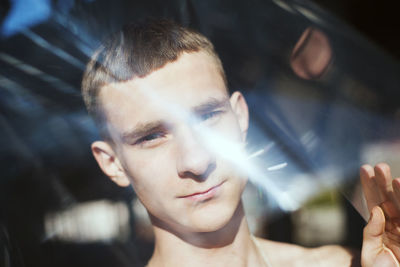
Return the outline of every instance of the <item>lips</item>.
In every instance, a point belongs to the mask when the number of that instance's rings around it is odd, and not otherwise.
[[[217,195],[221,188],[221,186],[224,182],[221,183],[208,189],[204,191],[198,192],[191,194],[179,197],[180,198],[188,199],[198,201],[202,201],[213,198],[213,197]]]

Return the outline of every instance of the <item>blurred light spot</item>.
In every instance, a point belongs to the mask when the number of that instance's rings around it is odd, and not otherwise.
[[[112,202],[104,200],[85,203],[80,203],[66,210],[52,213],[45,215],[45,227],[46,239],[50,238],[59,240],[77,242],[88,242],[109,241],[115,239],[125,240],[129,235],[129,211],[127,205],[122,202]]]
[[[51,13],[51,5],[50,0],[11,0],[12,5],[10,10],[1,28],[1,33],[4,37],[8,37],[17,33],[22,30],[36,25],[46,20],[50,17]]]
[[[346,216],[343,209],[340,205],[324,204],[310,207],[304,207],[292,215],[294,227],[294,238],[296,243],[308,246],[317,246],[338,243],[342,243],[346,235]]]

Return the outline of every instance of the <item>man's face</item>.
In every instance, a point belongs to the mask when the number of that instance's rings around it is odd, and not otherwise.
[[[218,230],[229,222],[238,206],[246,181],[230,163],[213,152],[202,133],[210,132],[235,143],[243,143],[247,129],[247,107],[242,96],[238,92],[229,97],[223,79],[212,57],[203,52],[183,53],[177,61],[168,64],[143,78],[136,78],[125,83],[111,84],[103,88],[100,95],[107,119],[110,132],[115,144],[113,148],[115,159],[114,165],[110,163],[106,172],[110,177],[115,169],[115,179],[129,179],[137,195],[152,217],[154,223],[177,231],[206,232]]]

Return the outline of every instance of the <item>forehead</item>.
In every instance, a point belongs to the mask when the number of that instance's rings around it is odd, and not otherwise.
[[[183,53],[176,61],[172,62],[142,78],[136,78],[126,82],[114,84],[110,84],[102,88],[100,93],[100,97],[102,104],[108,123],[120,130],[128,130],[127,127],[131,128],[140,123],[146,123],[153,120],[170,120],[174,113],[184,110],[188,111],[195,106],[207,101],[211,98],[216,99],[223,99],[228,97],[227,90],[220,69],[216,63],[214,58],[204,52],[197,52],[193,53]]]

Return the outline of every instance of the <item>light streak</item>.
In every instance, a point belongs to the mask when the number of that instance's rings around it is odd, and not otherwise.
[[[51,44],[43,38],[29,29],[24,29],[26,30],[21,31],[22,34],[31,40],[39,46],[44,48],[51,53],[61,58],[70,64],[78,68],[79,69],[84,70],[85,68],[85,64],[80,61],[63,50],[54,45]]]
[[[281,163],[267,168],[268,171],[275,171],[283,168],[287,166],[287,163],[285,162],[283,163]]]
[[[261,155],[265,153],[265,149],[261,149],[257,151],[248,156],[248,160],[249,159],[260,156]]]
[[[285,211],[293,211],[299,208],[302,202],[293,197],[297,195],[289,193],[286,188],[281,189],[273,180],[269,179],[265,169],[258,166],[248,159],[262,154],[269,150],[274,145],[271,143],[263,149],[255,152],[252,157],[247,154],[244,148],[246,144],[242,142],[231,140],[224,135],[222,135],[208,127],[202,126],[196,116],[182,107],[177,103],[170,99],[164,99],[159,95],[150,87],[143,84],[139,88],[135,88],[152,100],[150,102],[164,109],[168,112],[171,118],[184,122],[188,125],[196,128],[194,135],[205,148],[211,153],[231,163],[239,173],[248,178],[254,183],[262,187],[278,204],[280,208]],[[284,168],[287,164],[286,162],[277,166],[271,166],[277,168]],[[127,95],[126,98],[133,98],[133,95]],[[112,127],[110,124],[109,128],[112,132]],[[119,90],[116,86],[113,90]]]
[[[45,73],[38,69],[26,63],[21,61],[10,55],[0,52],[0,60],[1,60],[26,73],[33,76],[38,78],[43,81],[53,85],[56,89],[68,94],[80,97],[80,93],[74,88],[70,85],[59,79],[46,73]]]

